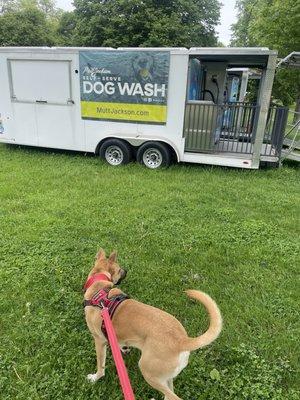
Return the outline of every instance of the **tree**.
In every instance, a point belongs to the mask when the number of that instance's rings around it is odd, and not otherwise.
[[[12,11],[16,8],[18,0],[0,0],[0,15],[4,14],[5,12]]]
[[[299,26],[300,2],[292,0],[237,0],[236,5],[238,12],[238,21],[233,26],[232,44],[240,46],[265,46],[278,51],[279,57],[284,57],[293,51],[300,51],[300,33]],[[273,91],[273,97],[281,100],[284,105],[290,105],[298,99],[298,103],[300,108],[300,71],[280,70],[276,73]]]
[[[55,14],[56,14],[57,9],[56,8],[56,1],[54,0],[38,0],[37,3],[39,9],[44,12],[44,14],[48,15],[49,16]]]
[[[236,0],[237,17],[238,17],[237,23],[232,25],[232,32],[233,32],[231,40],[231,46],[242,46],[249,47],[255,45],[249,32],[249,26],[251,22],[255,17],[256,11],[255,7],[259,0]]]
[[[55,0],[12,0],[0,1],[0,45],[5,46],[38,46],[53,45],[58,43],[58,28],[60,19],[63,11],[57,8]]]
[[[7,12],[0,16],[0,46],[50,46],[55,44],[55,37],[53,32],[47,21],[44,13],[38,9],[33,7],[29,7],[22,10]]]
[[[74,45],[74,31],[76,26],[77,20],[75,15],[74,12],[63,12],[59,20],[57,31],[58,33],[58,39],[59,45],[64,46],[70,46]]]
[[[20,10],[28,8],[36,8],[43,12],[46,16],[46,17],[50,17],[55,16],[57,12],[59,9],[56,8],[56,1],[54,0],[15,0],[18,9]]]
[[[300,15],[300,2],[293,0],[265,0],[259,2],[256,13],[256,17],[251,22],[249,28],[249,32],[252,38],[253,42],[258,43],[259,41],[262,45],[271,46],[277,49],[280,57],[283,57],[296,49],[300,50],[300,33],[299,29]]]
[[[75,12],[77,23],[75,30],[75,41],[78,45],[99,46],[130,46],[134,47],[143,46],[208,46],[217,44],[215,28],[219,20],[220,12],[220,4],[218,0],[167,0],[163,1],[157,0],[92,0],[88,1],[82,0],[74,0]]]

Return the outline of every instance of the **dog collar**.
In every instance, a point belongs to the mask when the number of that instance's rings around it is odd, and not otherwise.
[[[104,273],[97,273],[89,277],[84,285],[83,290],[85,291],[94,283],[100,281],[106,281],[111,282],[111,278],[110,280]]]

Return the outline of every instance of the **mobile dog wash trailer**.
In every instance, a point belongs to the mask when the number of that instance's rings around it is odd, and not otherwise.
[[[0,48],[0,142],[97,153],[112,165],[125,164],[133,158],[151,168],[166,166],[172,161],[198,163],[258,169],[260,161],[279,162],[283,133],[286,121],[285,109],[278,107],[269,107],[272,86],[276,64],[276,52],[262,48],[145,48]],[[228,95],[228,70],[233,68],[255,68],[261,76],[258,95],[255,103],[232,101]],[[234,89],[238,95],[238,80]]]

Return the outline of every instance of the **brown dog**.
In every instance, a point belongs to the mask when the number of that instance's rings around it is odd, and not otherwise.
[[[165,400],[181,400],[173,391],[173,380],[187,365],[190,351],[207,346],[218,337],[222,327],[222,318],[217,305],[207,294],[194,290],[188,290],[186,295],[204,304],[210,316],[210,325],[207,331],[197,338],[189,338],[184,328],[176,318],[157,308],[144,304],[132,299],[127,299],[118,306],[112,320],[120,347],[137,347],[141,352],[139,367],[146,381],[154,388],[162,392],[165,396]],[[95,382],[104,375],[107,341],[101,329],[102,321],[99,308],[90,305],[90,301],[96,293],[101,289],[109,290],[108,299],[122,293],[119,289],[112,287],[117,284],[126,276],[126,272],[118,265],[115,252],[106,259],[105,252],[101,249],[97,254],[95,264],[88,277],[84,298],[86,302],[85,312],[87,325],[94,338],[97,356],[97,372],[87,376],[88,380]]]

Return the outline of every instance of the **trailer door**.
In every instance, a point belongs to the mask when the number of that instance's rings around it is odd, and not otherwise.
[[[17,60],[10,60],[12,100],[14,104],[16,122],[23,119],[22,110],[26,107],[34,110],[36,128],[37,146],[67,149],[78,149],[78,144],[76,139],[74,102],[72,97],[71,72],[71,61],[67,60],[34,60],[21,59]]]

